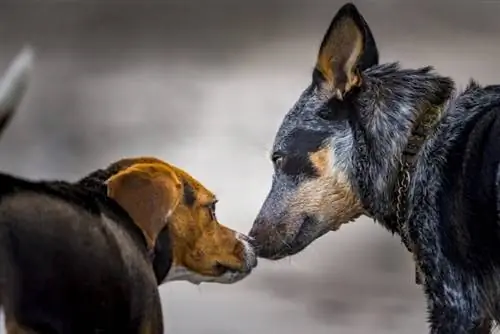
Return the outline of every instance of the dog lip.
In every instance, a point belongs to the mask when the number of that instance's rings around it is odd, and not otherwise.
[[[279,260],[291,256],[295,255],[302,251],[310,245],[312,244],[312,242],[325,234],[331,230],[329,229],[324,229],[318,232],[314,232],[314,229],[310,229],[315,224],[313,216],[305,215],[302,222],[297,230],[293,239],[287,245],[287,246],[275,253],[270,254],[265,258],[272,260]]]
[[[222,264],[224,263],[217,262],[216,263],[213,267],[214,271],[218,274],[215,276],[221,276],[227,273],[242,274],[250,273],[253,268],[247,268],[246,266],[243,268],[236,268],[229,266]]]
[[[244,251],[244,259],[245,265],[243,270],[239,270],[243,273],[249,273],[254,268],[258,265],[258,261],[257,256],[258,251],[255,246],[255,239],[247,235],[241,234],[243,233],[238,233],[237,237],[243,245]]]

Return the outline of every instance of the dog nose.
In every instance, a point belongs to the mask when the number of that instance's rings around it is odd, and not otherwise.
[[[248,243],[249,241],[249,243],[257,253],[260,248],[260,244],[261,245],[256,239],[250,237]]]
[[[246,242],[251,243],[252,238],[242,233],[240,233],[238,237],[241,240]]]
[[[259,244],[256,240],[256,239],[250,236],[246,236],[245,234],[244,238],[244,242],[245,241],[255,250],[257,249]]]
[[[244,261],[244,265],[243,272],[249,272],[256,267],[258,263],[257,256],[255,248],[253,244],[254,242],[253,238],[250,237],[241,233],[238,233],[238,239],[240,240],[238,253],[240,254],[240,258]]]
[[[247,257],[247,267],[248,271],[250,271],[256,267],[257,267],[258,263],[258,259],[255,251],[251,251],[251,254],[248,254]]]
[[[256,267],[258,263],[256,250],[252,243],[253,238],[247,237],[245,241],[246,241],[249,246],[249,247],[245,248],[245,262],[246,266],[245,271],[249,272]]]
[[[262,240],[265,240],[266,236],[266,232],[264,228],[258,226],[258,224],[254,224],[254,225],[251,229],[248,235],[249,243],[257,250],[261,248]]]

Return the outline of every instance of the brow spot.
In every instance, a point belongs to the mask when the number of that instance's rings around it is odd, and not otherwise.
[[[186,206],[191,207],[193,206],[196,200],[196,195],[193,188],[189,183],[185,182],[184,183],[184,190],[183,199]]]
[[[309,154],[309,158],[311,163],[316,171],[319,175],[327,175],[331,164],[331,154],[330,147],[325,147],[316,152],[312,153]]]

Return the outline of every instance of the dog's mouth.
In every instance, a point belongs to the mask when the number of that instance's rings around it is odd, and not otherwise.
[[[245,263],[244,265],[236,267],[232,265],[228,265],[221,262],[217,262],[213,265],[212,269],[214,277],[218,277],[226,275],[240,275],[244,276],[249,275],[256,266],[256,261],[255,261],[251,263]]]
[[[213,272],[215,277],[221,276],[227,274],[231,274],[244,273],[244,271],[239,268],[231,267],[233,266],[226,265],[220,262],[216,262],[213,267]]]
[[[252,271],[254,267],[246,267],[248,266],[236,268],[235,267],[226,265],[222,263],[217,262],[213,267],[213,275],[211,279],[205,280],[208,281],[224,284],[232,284],[242,280],[248,276]]]
[[[331,228],[318,229],[317,221],[312,216],[305,216],[293,238],[289,242],[281,241],[280,249],[271,250],[267,250],[260,248],[259,252],[259,256],[270,260],[278,260],[298,254],[320,237],[332,230]]]

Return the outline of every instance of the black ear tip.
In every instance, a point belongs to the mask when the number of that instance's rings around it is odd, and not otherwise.
[[[352,2],[347,2],[349,3],[346,3],[339,9],[338,14],[341,16],[348,16],[352,17],[355,16],[359,16],[359,12],[357,8]]]

